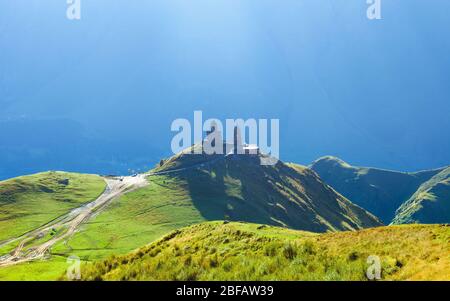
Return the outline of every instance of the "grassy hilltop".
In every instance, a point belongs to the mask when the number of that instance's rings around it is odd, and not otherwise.
[[[116,256],[100,262],[83,266],[82,273],[83,280],[367,280],[365,274],[368,267],[367,258],[372,254],[380,257],[382,269],[381,279],[386,280],[450,280],[450,227],[446,225],[406,225],[375,228],[353,232],[345,232],[318,234],[262,225],[241,223],[209,222],[174,231],[161,239],[126,256]]]
[[[0,182],[0,243],[5,240],[18,236],[45,224],[77,207],[94,200],[104,191],[106,184],[104,180],[99,176],[82,174],[59,172],[47,172],[33,175],[20,177]]]
[[[106,183],[100,176],[83,174],[60,172],[46,172],[32,175],[20,177],[0,182],[0,256],[10,252],[19,244],[13,239],[50,222],[74,209],[94,200],[105,191]],[[56,279],[67,267],[66,258],[53,253],[49,261],[38,261],[0,268],[0,280],[49,280]],[[41,239],[48,239],[47,236]]]

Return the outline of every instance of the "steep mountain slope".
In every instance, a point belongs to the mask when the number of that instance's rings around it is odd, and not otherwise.
[[[314,170],[324,181],[346,197],[352,202],[364,208],[378,217],[386,224],[390,223],[394,217],[396,210],[416,192],[420,185],[427,181],[444,169],[440,169],[409,173],[385,170],[375,168],[359,167],[355,167],[335,157],[328,156],[319,159],[312,163],[310,168]]]
[[[324,234],[311,233],[255,224],[210,222],[174,231],[161,239],[126,256],[113,257],[107,260],[82,266],[82,280],[366,280],[366,270],[374,263],[368,260],[369,256],[378,256],[381,266],[381,280],[450,280],[450,253],[447,248],[450,243],[450,227],[442,225],[408,225],[373,228],[354,232],[344,232]]]
[[[260,158],[256,156],[230,156],[224,157],[216,156],[197,167],[176,175],[181,185],[187,189],[195,205],[208,220],[221,219],[226,219],[264,223],[317,232],[359,229],[379,225],[378,221],[362,209],[354,205],[323,183],[317,175],[309,169],[301,166],[279,162],[273,166],[266,166],[260,165]],[[186,166],[192,166],[191,160],[200,161],[195,155],[188,155],[177,159],[179,168]],[[162,166],[161,171],[166,167]]]
[[[0,182],[0,242],[10,238],[18,236],[37,227],[47,223],[59,216],[85,203],[95,200],[104,190],[106,185],[104,180],[100,176],[60,172],[47,172],[33,175],[20,177]]]
[[[396,215],[393,221],[394,224],[413,223],[450,223],[450,167],[445,169],[421,185],[411,198],[401,205],[401,207],[397,210]]]

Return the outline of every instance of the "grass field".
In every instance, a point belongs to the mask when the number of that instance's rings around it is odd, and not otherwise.
[[[206,220],[195,207],[187,191],[180,184],[179,179],[163,176],[150,176],[150,185],[124,195],[115,201],[108,207],[83,226],[80,231],[76,233],[68,241],[60,242],[52,248],[50,260],[34,262],[12,266],[5,268],[0,268],[0,280],[54,280],[63,275],[68,266],[62,259],[72,255],[78,256],[82,261],[89,261],[103,259],[113,254],[125,254],[158,239],[172,230],[204,221]]]
[[[25,233],[51,221],[56,218],[85,203],[95,200],[104,190],[106,185],[100,176],[60,172],[47,172],[33,175],[20,177],[0,182],[0,242],[10,238],[19,236]]]
[[[51,260],[42,260],[5,267],[0,268],[0,281],[48,281],[55,280],[62,276],[69,266],[66,261],[67,259],[66,257],[58,256],[52,256]]]
[[[18,265],[0,269],[0,280],[20,279],[24,280],[33,279],[50,280],[55,279],[65,272],[67,265],[53,258],[65,257],[75,255],[86,261],[103,259],[112,254],[125,254],[157,239],[175,229],[201,222],[206,220],[195,206],[189,192],[179,179],[167,176],[151,176],[148,186],[124,195],[118,199],[83,226],[77,233],[67,241],[60,242],[51,249],[52,258],[46,262],[34,262],[24,265]],[[14,244],[3,247],[4,253],[11,250]],[[49,272],[42,274],[40,269],[45,267]],[[28,269],[28,273],[23,273],[24,269]],[[219,217],[223,219],[223,214]]]
[[[83,280],[367,280],[366,271],[370,263],[366,262],[370,255],[378,256],[381,261],[381,280],[450,280],[450,227],[445,225],[408,225],[383,227],[351,232],[316,234],[254,224],[238,223],[210,222],[175,231],[161,239],[126,256],[115,256],[97,263],[84,265],[82,269]]]
[[[205,220],[192,203],[188,193],[179,184],[177,179],[166,176],[151,176],[148,186],[124,195],[115,201],[107,208],[87,223],[66,243],[60,243],[51,250],[53,254],[69,255],[73,254],[85,260],[93,260],[106,257],[112,254],[124,254],[159,238],[163,235],[175,229],[200,222]]]

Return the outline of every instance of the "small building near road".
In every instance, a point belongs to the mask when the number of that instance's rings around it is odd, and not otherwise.
[[[253,144],[243,145],[244,154],[249,155],[259,155],[260,153],[260,151],[258,145]]]

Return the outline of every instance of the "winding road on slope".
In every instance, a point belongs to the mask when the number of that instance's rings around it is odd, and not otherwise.
[[[94,201],[73,210],[52,222],[34,230],[8,242],[20,241],[18,245],[10,254],[0,257],[0,267],[8,266],[38,259],[45,257],[50,248],[59,242],[73,235],[76,230],[96,213],[107,206],[111,201],[130,191],[146,186],[148,183],[144,175],[131,176],[116,178],[105,178],[107,186],[103,194]],[[55,229],[61,229],[59,234],[58,232],[48,240],[41,243],[33,244],[33,241],[37,241],[51,233]]]

